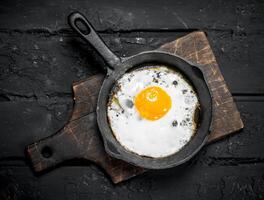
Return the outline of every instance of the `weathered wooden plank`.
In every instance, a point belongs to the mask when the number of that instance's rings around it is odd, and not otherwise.
[[[2,43],[0,47],[0,58],[1,68],[0,93],[8,93],[12,101],[12,95],[37,96],[39,92],[57,95],[71,94],[72,90],[72,83],[98,72],[102,67],[98,66],[103,64],[99,57],[91,49],[87,48],[87,44],[83,43],[79,38],[75,38],[71,35],[62,36],[46,37],[42,35],[32,35],[15,33],[17,34],[1,34],[0,36]],[[113,50],[118,53],[129,53],[132,49],[135,51],[137,45],[132,43],[137,40],[134,37],[130,38],[126,38],[127,42],[117,36],[106,35],[105,38],[108,43]],[[169,38],[165,38],[163,39],[151,39],[154,41],[151,43],[157,45]],[[147,38],[141,38],[140,40],[146,48],[150,48],[146,43]],[[172,41],[178,34],[177,34],[170,37]]]
[[[54,36],[39,34],[24,34],[16,33],[14,34],[0,34],[0,79],[0,93],[3,94],[7,93],[11,100],[18,99],[19,95],[25,96],[39,96],[40,93],[54,95],[71,95],[71,83],[96,73],[100,72],[99,65],[103,64],[99,56],[89,49],[86,44],[70,34]],[[264,48],[263,45],[258,45],[264,42],[263,34],[254,34],[246,37],[228,32],[207,32],[209,40],[224,77],[232,93],[237,94],[245,93],[250,94],[264,94],[264,86],[263,82],[264,72],[262,68]],[[128,56],[146,50],[154,49],[167,42],[186,34],[188,32],[180,33],[143,33],[114,34],[102,34],[103,38],[114,52],[119,55]]]
[[[234,94],[253,94],[259,93],[264,94],[264,89],[261,87],[264,86],[264,70],[261,66],[264,61],[263,55],[264,53],[264,49],[263,45],[258,45],[263,43],[264,41],[262,34],[244,35],[243,33],[239,34],[232,34],[215,32],[211,35],[208,31],[208,38],[216,57],[216,59],[231,91]]]
[[[55,104],[53,109],[49,110],[33,102],[6,102],[4,103],[0,103],[0,107],[1,115],[0,114],[1,128],[0,141],[5,141],[0,143],[1,158],[8,157],[24,157],[24,150],[27,145],[54,133],[64,126],[71,114],[70,110],[66,108],[67,103],[59,105]],[[258,158],[263,159],[264,157],[263,151],[264,139],[263,135],[264,127],[263,121],[264,115],[264,102],[237,102],[238,108],[241,113],[243,122],[245,123],[245,128],[238,134],[234,134],[233,136],[214,143],[204,148],[203,152],[198,155],[197,159],[201,161],[205,160],[211,157],[218,158]],[[60,120],[56,120],[56,115],[59,115]]]
[[[53,200],[62,199],[76,200],[95,199],[132,199],[160,200],[164,199],[168,200],[173,199],[257,199],[263,199],[264,187],[263,170],[264,164],[232,166],[213,166],[207,167],[197,164],[179,168],[157,171],[151,171],[141,175],[129,181],[114,186],[101,171],[92,166],[86,166],[62,167],[41,176],[35,176],[29,168],[24,166],[17,167],[11,166],[0,167],[0,177],[1,181],[0,194],[0,198],[5,199],[33,199]]]
[[[70,12],[77,10],[84,13],[87,17],[94,25],[97,30],[112,30],[117,31],[121,30],[150,29],[160,30],[177,29],[213,29],[241,31],[251,32],[259,31],[263,31],[263,16],[264,4],[260,1],[236,1],[220,0],[214,1],[206,0],[201,2],[199,1],[185,0],[177,1],[169,0],[163,1],[153,0],[155,1],[142,0],[136,3],[128,0],[110,2],[105,0],[99,2],[96,0],[84,1],[80,0],[74,1],[69,0],[61,1],[55,1],[49,0],[45,1],[37,0],[32,0],[22,3],[18,0],[12,1],[1,1],[0,8],[0,29],[20,29],[24,30],[33,29],[44,29],[50,32],[67,28],[66,18]]]

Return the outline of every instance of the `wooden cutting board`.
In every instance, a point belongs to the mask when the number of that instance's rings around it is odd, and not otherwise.
[[[27,147],[27,152],[32,162],[35,171],[39,172],[55,166],[63,161],[75,158],[80,158],[89,160],[95,163],[105,170],[110,176],[114,183],[120,182],[142,173],[147,170],[110,157],[105,152],[98,128],[97,128],[95,111],[97,98],[104,76],[102,75],[95,75],[84,80],[73,84],[74,98],[75,103],[71,119],[63,128],[52,136],[32,144]],[[221,73],[211,48],[204,32],[194,32],[171,42],[163,45],[158,49],[176,54],[194,63],[201,65],[213,96],[213,119],[212,132],[209,138],[208,143],[224,137],[243,128],[243,123],[234,101]]]

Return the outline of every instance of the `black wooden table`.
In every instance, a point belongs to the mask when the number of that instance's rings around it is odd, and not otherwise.
[[[0,199],[67,199],[71,200],[94,199],[234,199],[264,199],[264,50],[264,1],[258,1],[184,1],[116,1],[98,0],[83,1],[79,0],[15,1],[0,1]],[[230,137],[207,146],[186,166],[162,171],[151,171],[115,186],[104,173],[91,163],[80,160],[75,160],[64,163],[61,167],[41,175],[34,174],[24,152],[26,145],[54,133],[64,126],[71,114],[73,105],[71,83],[100,72],[99,67],[102,61],[68,26],[66,20],[67,15],[74,10],[80,11],[86,15],[109,46],[118,55],[131,55],[144,50],[154,49],[167,42],[196,30],[202,30],[206,32],[222,72],[235,99],[245,125],[244,130]]]

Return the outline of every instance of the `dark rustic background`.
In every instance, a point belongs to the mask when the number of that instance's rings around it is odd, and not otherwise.
[[[125,0],[120,1],[48,0],[10,1],[0,1],[0,199],[67,199],[71,200],[94,199],[234,199],[264,199],[264,66],[264,1],[231,1],[225,0],[207,1],[150,1],[142,0],[138,2]],[[223,74],[240,110],[245,127],[243,131],[206,147],[185,166],[161,171],[151,171],[118,185],[113,185],[101,170],[88,162],[77,160],[66,162],[59,168],[42,175],[34,174],[25,156],[24,150],[26,145],[54,133],[64,126],[71,114],[72,104],[71,83],[101,72],[98,67],[103,62],[67,25],[66,18],[69,13],[76,10],[84,13],[109,46],[116,54],[126,56],[145,50],[154,49],[165,43],[196,30],[202,30],[206,32]]]

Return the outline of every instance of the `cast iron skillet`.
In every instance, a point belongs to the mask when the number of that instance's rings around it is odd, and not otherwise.
[[[107,74],[101,88],[97,104],[97,122],[103,139],[106,152],[113,157],[123,160],[132,164],[146,168],[157,169],[168,168],[179,165],[185,162],[195,155],[201,148],[204,144],[210,132],[212,115],[212,101],[211,96],[202,72],[199,67],[192,64],[179,57],[172,54],[158,51],[146,51],[130,57],[120,58],[115,55],[106,45],[97,34],[94,29],[83,15],[77,12],[73,12],[68,18],[70,26],[102,56],[107,65]],[[196,133],[190,141],[178,152],[165,158],[153,158],[140,156],[125,149],[115,138],[108,123],[107,114],[107,106],[109,95],[118,79],[129,70],[149,63],[166,65],[179,71],[185,75],[188,80],[192,83],[197,93],[200,103],[199,125]]]

